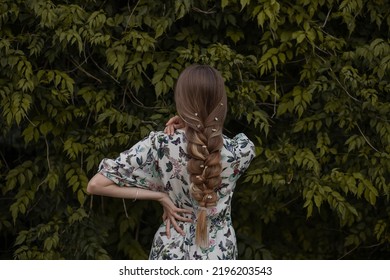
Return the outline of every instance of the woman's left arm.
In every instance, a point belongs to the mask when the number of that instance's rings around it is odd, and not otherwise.
[[[165,133],[169,135],[173,135],[176,129],[186,128],[185,127],[185,123],[179,116],[175,116],[171,118],[170,118],[166,124],[166,126],[164,130]]]

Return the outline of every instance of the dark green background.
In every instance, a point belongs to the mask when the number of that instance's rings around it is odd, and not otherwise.
[[[390,171],[390,43],[390,3],[385,0],[300,0],[296,1],[256,0],[100,1],[78,1],[2,0],[0,4],[0,238],[0,259],[145,259],[162,213],[159,204],[141,201],[134,202],[86,195],[86,185],[103,157],[114,157],[153,130],[162,129],[166,121],[175,113],[172,90],[179,73],[187,65],[200,62],[213,65],[223,73],[228,90],[229,110],[225,133],[230,136],[243,131],[256,143],[257,156],[237,187],[233,203],[233,219],[239,244],[239,259],[388,259],[390,254]]]

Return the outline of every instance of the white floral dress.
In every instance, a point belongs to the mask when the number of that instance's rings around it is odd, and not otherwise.
[[[237,255],[236,238],[231,219],[231,202],[237,179],[248,167],[255,154],[253,144],[244,134],[240,133],[232,139],[224,136],[224,146],[221,153],[222,157],[222,184],[217,191],[219,198],[216,206],[208,210],[209,248],[201,248],[195,244],[196,215],[199,205],[191,196],[189,190],[190,183],[186,165],[189,157],[186,153],[186,139],[183,130],[177,130],[174,135],[170,136],[161,132],[154,132],[128,150],[121,153],[117,159],[103,159],[99,167],[99,172],[120,186],[127,187],[134,186],[151,190],[167,193],[177,207],[193,210],[193,214],[188,216],[195,222],[177,222],[187,235],[181,236],[172,226],[170,240],[166,235],[165,223],[161,224],[154,237],[149,258],[154,260],[159,259],[236,259]]]

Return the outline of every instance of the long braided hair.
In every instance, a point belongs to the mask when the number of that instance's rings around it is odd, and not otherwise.
[[[187,167],[191,182],[190,191],[192,196],[199,204],[199,211],[197,216],[196,237],[196,244],[204,248],[209,247],[207,220],[207,208],[215,206],[217,202],[218,198],[216,191],[220,186],[222,169],[221,162],[221,151],[223,144],[222,130],[227,111],[227,100],[224,81],[221,75],[217,70],[210,66],[204,65],[192,65],[184,70],[180,75],[175,88],[175,100],[177,112],[186,124],[187,152],[190,157]]]

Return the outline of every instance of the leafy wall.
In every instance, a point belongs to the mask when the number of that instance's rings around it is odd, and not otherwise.
[[[173,84],[185,65],[196,63],[211,64],[221,71],[227,84],[230,107],[225,133],[230,136],[243,131],[256,143],[258,155],[237,188],[233,206],[233,219],[238,239],[241,259],[382,259],[390,256],[390,96],[390,3],[385,0],[225,0],[217,1],[197,0],[157,1],[147,0],[109,1],[93,0],[81,1],[1,0],[0,5],[0,188],[0,257],[6,259],[146,259],[152,238],[161,220],[161,208],[155,203],[125,201],[86,195],[86,185],[103,157],[114,157],[153,130],[163,128],[167,119],[175,113],[172,95]]]

